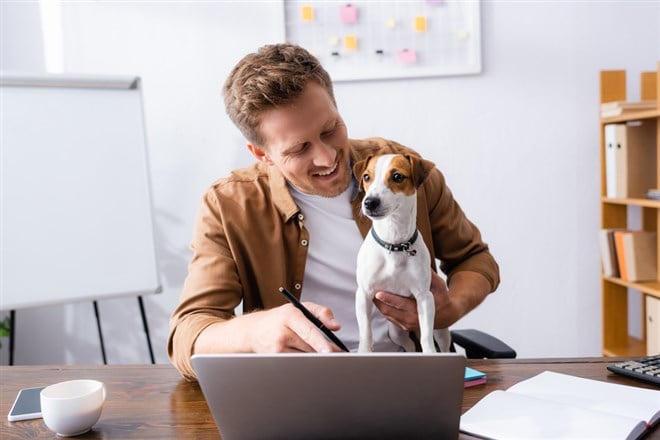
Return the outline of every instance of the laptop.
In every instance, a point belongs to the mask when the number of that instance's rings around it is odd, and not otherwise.
[[[192,363],[204,395],[218,427],[223,440],[266,439],[397,439],[432,438],[441,439],[458,437],[464,384],[465,360],[462,354],[450,353],[425,354],[421,353],[305,353],[301,354],[232,354],[192,355]]]

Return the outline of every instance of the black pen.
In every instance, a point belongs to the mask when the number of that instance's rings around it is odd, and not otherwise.
[[[285,297],[288,301],[292,303],[295,307],[301,311],[305,317],[309,320],[318,328],[335,344],[345,352],[349,352],[349,350],[337,337],[334,333],[330,330],[315,316],[293,295],[287,290],[284,287],[280,287],[279,290]]]

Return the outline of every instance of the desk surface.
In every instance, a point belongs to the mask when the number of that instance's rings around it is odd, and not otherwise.
[[[108,391],[107,398],[100,420],[88,434],[75,438],[160,439],[220,439],[219,434],[199,386],[181,379],[177,371],[169,365],[123,365],[119,366],[28,366],[0,367],[0,416],[2,420],[0,435],[1,439],[54,438],[54,434],[48,430],[41,419],[11,423],[7,421],[7,415],[18,390],[25,387],[49,385],[60,381],[83,378],[97,379],[105,383]],[[487,394],[497,389],[505,389],[520,381],[546,370],[609,382],[655,389],[650,385],[611,373],[604,368],[615,359],[589,358],[585,359],[489,360],[468,360],[468,365],[488,374],[488,384],[465,389],[462,409],[463,413]],[[660,439],[660,429],[656,428],[646,439]],[[473,438],[462,434],[461,439]]]

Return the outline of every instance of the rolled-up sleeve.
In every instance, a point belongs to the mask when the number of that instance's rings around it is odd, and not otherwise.
[[[168,354],[173,365],[189,380],[195,379],[195,374],[190,361],[196,339],[205,328],[214,323],[233,318],[235,308],[240,304],[242,294],[241,286],[235,262],[230,251],[224,231],[217,198],[213,192],[209,191],[204,198],[196,221],[191,246],[193,255],[188,267],[188,275],[185,282],[178,307],[173,312],[170,319],[170,330],[168,338]]]

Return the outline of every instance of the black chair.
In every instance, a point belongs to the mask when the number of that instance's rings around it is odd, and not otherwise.
[[[463,329],[459,330],[450,330],[451,337],[452,341],[451,350],[455,352],[455,344],[461,347],[465,350],[466,357],[470,359],[480,359],[487,358],[491,359],[512,358],[516,358],[517,354],[515,350],[499,339],[493,336],[478,330],[472,329]]]

